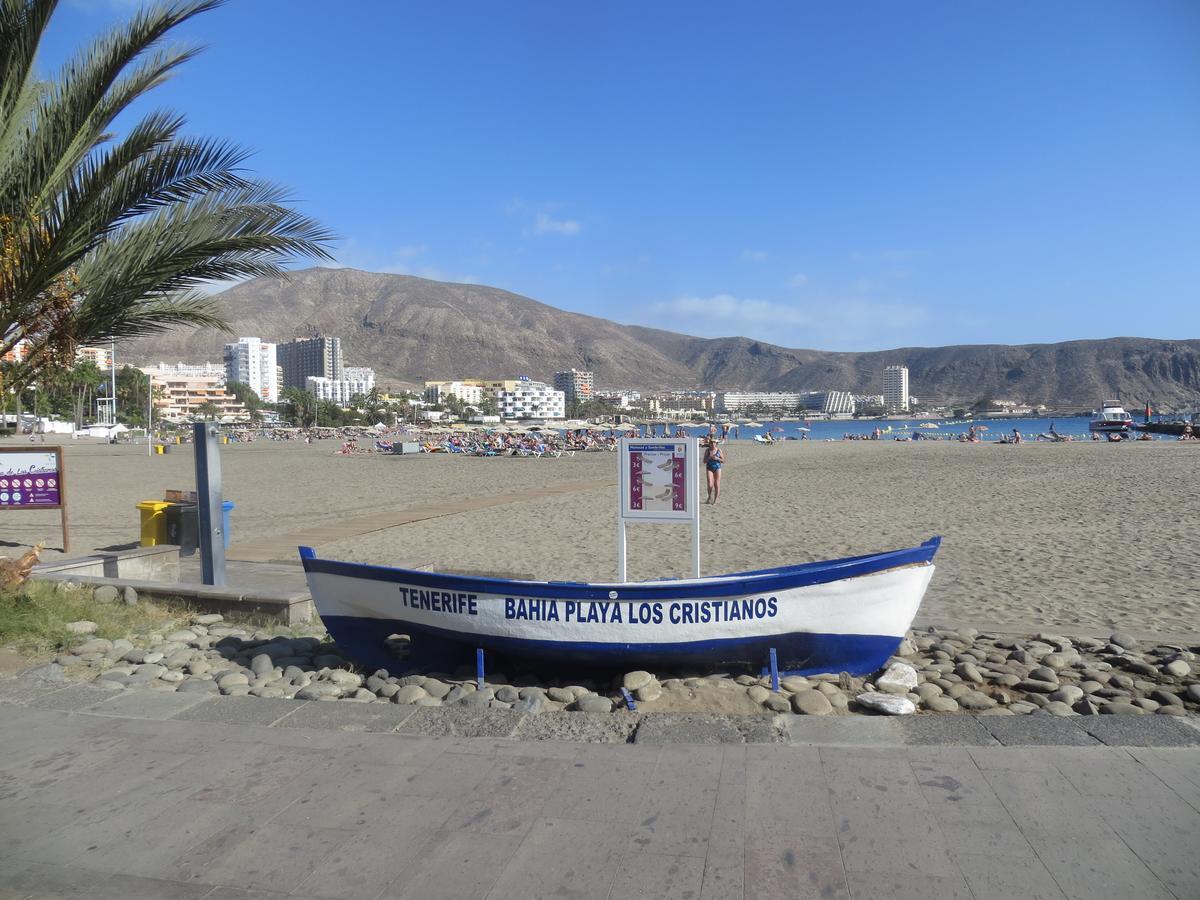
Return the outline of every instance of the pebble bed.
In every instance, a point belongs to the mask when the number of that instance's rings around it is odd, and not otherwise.
[[[448,672],[413,672],[404,659],[407,639],[393,639],[397,675],[383,669],[364,674],[342,655],[319,624],[288,629],[256,630],[212,614],[188,616],[157,631],[112,641],[91,636],[97,625],[83,620],[67,626],[82,641],[54,660],[68,678],[89,681],[114,691],[138,688],[232,696],[510,710],[532,713],[567,710],[603,714],[626,708],[625,692],[642,708],[658,711],[762,712],[828,716],[860,713],[898,715],[918,713],[996,715],[1183,715],[1200,713],[1199,647],[1139,641],[1119,632],[1104,640],[1046,633],[1020,638],[965,629],[938,628],[907,635],[885,670],[868,679],[842,673],[782,677],[779,691],[772,691],[770,678],[747,674],[656,673],[633,671],[604,680],[548,678],[544,674],[489,672],[481,688],[471,666]],[[100,588],[95,602],[138,602],[134,592]]]

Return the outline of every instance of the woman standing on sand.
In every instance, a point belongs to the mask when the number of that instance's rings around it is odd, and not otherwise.
[[[719,441],[713,435],[705,442],[704,461],[706,472],[708,495],[707,503],[716,504],[720,491],[721,470],[724,460]]]

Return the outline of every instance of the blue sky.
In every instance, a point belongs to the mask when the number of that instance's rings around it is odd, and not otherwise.
[[[222,136],[254,149],[253,169],[289,186],[304,208],[342,236],[336,252],[341,265],[496,285],[565,309],[706,336],[741,334],[793,347],[852,350],[960,343],[1025,343],[1123,335],[1200,338],[1200,3],[1188,0],[1078,2],[634,3],[409,3],[390,0],[236,0],[188,24],[181,36],[209,47],[154,99],[186,113],[194,133]],[[64,0],[43,55],[46,65],[137,6],[125,0]]]

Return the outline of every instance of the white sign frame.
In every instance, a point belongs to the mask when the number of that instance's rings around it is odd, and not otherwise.
[[[626,528],[629,523],[690,523],[692,527],[692,561],[693,577],[700,578],[699,479],[700,452],[698,438],[623,438],[618,443],[618,581],[625,583],[627,579],[627,551]],[[638,508],[645,476],[655,487],[671,489],[672,507],[682,500],[683,509],[652,509]],[[662,457],[661,463],[654,466],[654,472],[644,473],[640,470],[641,455],[648,452]],[[678,485],[678,468],[683,472],[682,497]],[[668,460],[672,462],[671,468],[663,466]]]

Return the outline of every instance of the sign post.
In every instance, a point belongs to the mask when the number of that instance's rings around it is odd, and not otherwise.
[[[198,534],[202,573],[202,584],[221,586],[226,583],[223,523],[223,501],[217,427],[208,423],[194,423],[194,438],[198,515]]]
[[[64,448],[60,446],[0,449],[0,510],[59,509],[63,541],[62,551],[68,554],[70,547],[65,472]]]
[[[700,578],[699,510],[699,445],[696,437],[678,439],[660,438],[622,438],[619,444],[618,581],[627,582],[627,555],[626,527],[629,522],[690,523],[692,527],[692,573],[694,578]]]

